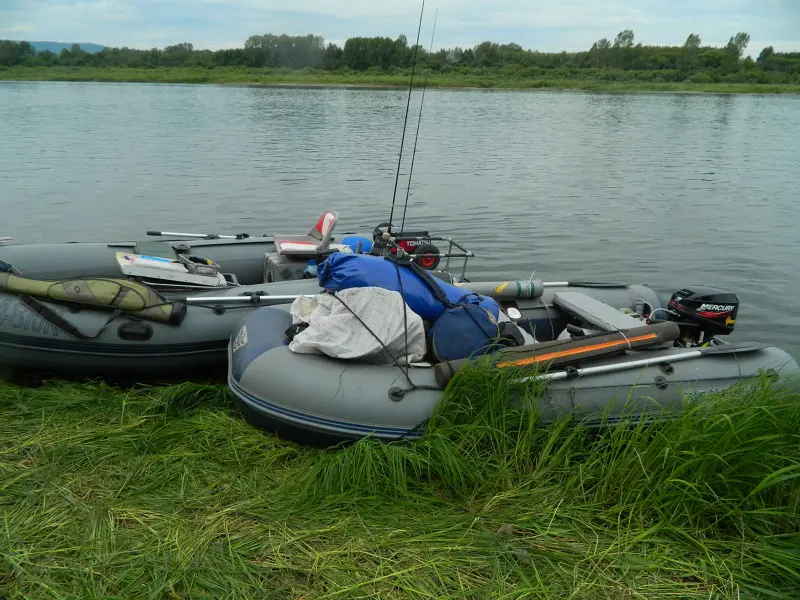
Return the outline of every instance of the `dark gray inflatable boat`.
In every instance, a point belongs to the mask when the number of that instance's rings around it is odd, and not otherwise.
[[[612,420],[624,407],[651,411],[656,406],[678,408],[687,396],[725,388],[767,372],[798,385],[798,364],[784,351],[771,345],[724,343],[715,334],[731,333],[738,305],[734,295],[712,288],[681,290],[665,303],[648,286],[526,282],[464,283],[470,290],[495,297],[512,320],[534,335],[539,343],[507,351],[506,361],[525,365],[546,357],[551,365],[547,389],[539,407],[545,423],[573,410],[586,417],[608,411]],[[327,445],[369,436],[386,441],[418,437],[443,394],[443,389],[461,364],[425,363],[404,370],[394,365],[380,365],[291,352],[285,331],[293,324],[288,306],[257,309],[246,315],[230,340],[228,381],[243,415],[255,425],[304,443]],[[657,322],[659,313],[666,318],[651,327],[674,328],[670,336],[651,346],[637,347],[635,333],[648,322],[640,318],[644,313]],[[581,361],[559,360],[575,356]],[[727,303],[721,304],[712,298],[723,298]],[[682,313],[674,322],[670,315]]]
[[[370,232],[344,233],[337,238],[333,236],[338,217],[337,211],[329,210],[323,213],[307,234],[265,234],[258,236],[244,233],[229,235],[159,231],[148,231],[147,235],[159,239],[107,242],[74,242],[43,244],[16,244],[8,237],[0,239],[0,259],[28,277],[42,279],[62,279],[74,277],[119,277],[120,266],[116,258],[119,253],[175,259],[196,255],[218,264],[229,283],[248,285],[295,279],[301,276],[309,259],[323,260],[328,254],[343,249],[351,239],[363,240],[367,245],[363,251],[371,251],[384,237],[383,247],[398,246],[413,256],[419,255],[418,261],[427,269],[437,269],[441,258],[463,258],[462,277],[465,272],[467,259],[474,255],[449,237],[433,236],[426,230],[394,231],[390,223],[381,223]],[[449,250],[444,254],[435,243],[443,241],[449,243]]]
[[[252,237],[245,234],[229,236],[168,232],[147,232],[166,239],[111,243],[14,244],[0,245],[0,378],[33,373],[38,376],[105,376],[139,381],[204,374],[215,368],[224,374],[227,342],[244,313],[264,304],[292,301],[279,296],[286,294],[315,294],[320,290],[316,279],[302,279],[309,260],[320,262],[330,253],[349,250],[347,233],[338,240],[332,236],[338,213],[326,210],[307,234]],[[426,266],[434,269],[448,253],[440,253],[435,241],[450,239],[431,235],[426,231],[393,232],[387,222],[356,238],[372,244],[383,238],[410,251],[417,261],[433,258]],[[91,292],[108,287],[110,281],[129,296],[154,295],[158,304],[174,313],[167,319],[143,318],[141,311],[125,309],[113,292]],[[148,288],[125,289],[125,280]],[[467,250],[454,256],[472,256]],[[444,278],[450,274],[434,271]]]
[[[324,253],[338,248],[333,233],[338,217],[337,211],[325,211],[307,234],[293,235],[251,235],[244,233],[229,235],[159,231],[148,231],[146,235],[158,238],[129,241],[103,242],[75,242],[44,244],[17,244],[8,237],[5,245],[0,246],[0,258],[28,277],[40,279],[62,279],[74,277],[118,277],[121,269],[115,257],[121,252],[130,254],[175,259],[181,256],[200,256],[220,265],[230,281],[244,285],[263,283],[271,273],[283,268],[300,265],[301,272],[309,257],[313,257],[318,249]],[[283,252],[277,247],[281,244],[302,244],[308,248],[293,248]]]

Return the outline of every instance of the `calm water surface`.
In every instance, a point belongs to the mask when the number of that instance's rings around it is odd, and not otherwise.
[[[408,223],[457,238],[477,253],[470,272],[476,277],[528,277],[533,269],[542,279],[596,279],[648,283],[666,293],[697,282],[735,290],[742,302],[734,339],[765,339],[800,352],[800,268],[800,97],[427,90],[408,205]],[[27,242],[142,238],[146,229],[264,233],[307,230],[323,208],[340,211],[339,232],[373,226],[389,217],[407,92],[330,89],[283,89],[178,85],[76,83],[0,83],[0,233]],[[394,222],[402,217],[418,104],[412,104]]]

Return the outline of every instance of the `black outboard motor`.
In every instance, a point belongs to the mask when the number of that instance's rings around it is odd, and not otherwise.
[[[373,239],[372,254],[384,256],[397,253],[397,247],[401,248],[410,255],[410,260],[418,264],[427,270],[435,270],[440,263],[439,250],[429,239],[429,234],[428,230],[412,231],[404,231],[396,232],[390,222],[382,222],[373,229]],[[416,254],[421,256],[412,256]]]
[[[694,286],[690,288],[685,288],[673,294],[668,304],[670,320],[677,321],[682,331],[682,341],[692,345],[704,344],[716,335],[728,335],[733,332],[739,305],[739,299],[735,294],[723,289],[707,286]]]

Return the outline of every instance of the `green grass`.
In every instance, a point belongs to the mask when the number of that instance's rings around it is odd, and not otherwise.
[[[98,68],[86,67],[13,67],[0,70],[0,80],[39,81],[93,81],[116,82],[189,83],[270,85],[384,87],[408,87],[409,75],[401,71],[394,74],[374,73],[272,70],[240,68],[222,68],[209,69],[193,67],[158,68],[154,69],[109,67]],[[610,81],[589,77],[585,79],[566,79],[555,76],[530,78],[499,70],[481,73],[459,72],[433,74],[428,81],[428,86],[444,88],[549,89],[561,89],[607,91],[636,91],[738,93],[800,93],[800,84],[707,83],[649,81]],[[424,85],[424,76],[417,76],[414,85]]]
[[[0,598],[533,598],[634,599],[800,598],[800,395],[772,389],[767,381],[706,400],[661,424],[625,423],[610,429],[587,430],[565,420],[547,428],[538,427],[528,406],[538,397],[535,389],[517,390],[512,410],[507,399],[514,373],[489,374],[475,367],[457,376],[420,442],[383,444],[366,439],[344,448],[312,450],[281,441],[244,423],[223,386],[191,384],[122,390],[101,384],[50,383],[33,390],[0,383]]]

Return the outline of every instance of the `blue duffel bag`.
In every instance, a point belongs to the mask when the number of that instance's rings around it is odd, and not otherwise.
[[[345,253],[334,253],[318,266],[318,278],[320,286],[332,292],[355,287],[376,287],[396,291],[401,293],[410,309],[427,321],[435,321],[449,308],[458,304],[470,304],[484,307],[495,319],[499,319],[500,305],[492,298],[476,294],[460,286],[456,286],[435,278],[418,265],[391,257]]]

